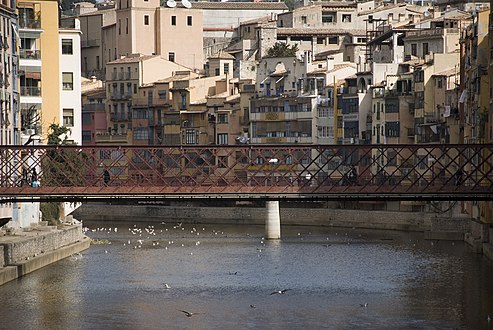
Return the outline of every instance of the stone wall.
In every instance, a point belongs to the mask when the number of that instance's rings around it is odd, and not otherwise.
[[[129,206],[89,205],[85,204],[73,213],[75,217],[83,221],[111,221],[115,220],[128,221],[168,221],[198,223],[254,224],[261,225],[265,224],[266,212],[265,208],[249,207],[194,207],[172,206]],[[418,231],[425,231],[431,229],[431,219],[435,216],[431,213],[413,212],[367,211],[324,208],[280,208],[281,225],[331,226]]]
[[[29,235],[23,235],[21,234],[2,237],[1,244],[4,251],[3,255],[4,259],[4,264],[14,264],[36,256],[56,250],[62,247],[67,246],[83,239],[84,236],[81,228],[81,224],[78,225],[62,226],[66,228],[56,229],[52,229],[49,227],[44,227],[44,230],[38,230],[29,232]]]

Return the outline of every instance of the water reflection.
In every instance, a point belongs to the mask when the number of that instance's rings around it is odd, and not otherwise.
[[[2,328],[105,328],[150,329],[257,328],[280,329],[306,327],[340,329],[369,328],[469,328],[473,329],[488,328],[487,315],[493,315],[492,262],[474,254],[461,242],[424,241],[421,234],[329,228],[287,227],[282,229],[283,241],[263,241],[263,227],[190,225],[156,223],[148,225],[108,224],[86,224],[90,229],[88,235],[104,244],[94,245],[80,257],[68,258],[0,288]],[[283,294],[270,294],[282,289],[291,289]],[[199,314],[187,317],[183,310]]]

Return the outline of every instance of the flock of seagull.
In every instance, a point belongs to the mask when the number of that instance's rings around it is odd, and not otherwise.
[[[164,228],[157,231],[154,225],[149,225],[143,228],[139,228],[136,224],[128,229],[131,235],[137,238],[133,240],[128,240],[122,244],[124,246],[128,246],[134,249],[139,249],[150,240],[153,247],[159,246],[160,244],[159,240],[153,239],[158,233],[168,232],[170,228]],[[93,232],[113,233],[118,233],[118,227],[101,227],[90,229],[84,226],[83,229],[84,233]],[[199,237],[202,231],[203,235],[207,233],[204,227],[198,229],[193,226],[190,230],[190,234]],[[292,290],[293,289],[288,288],[272,291],[269,295],[283,295]],[[206,313],[194,312],[179,309],[186,317],[190,317]],[[171,226],[172,229],[184,231],[186,230],[181,222]],[[265,246],[264,237],[262,237],[260,241],[261,247],[256,248],[259,254],[263,251]],[[212,230],[212,235],[218,235],[222,236],[225,235],[223,231]],[[168,246],[175,245],[175,241],[170,239],[164,249],[168,251]],[[162,283],[164,290],[171,290],[171,286],[167,283]],[[71,256],[75,260],[82,258],[82,254],[78,253]],[[229,272],[229,275],[239,275],[238,271],[233,272]],[[200,240],[195,240],[195,247],[201,244]],[[257,306],[253,304],[249,304],[251,309],[255,309]],[[367,307],[369,303],[360,304],[360,307]],[[322,244],[326,247],[328,247],[332,244]],[[161,225],[166,225],[166,222],[161,222]],[[103,252],[108,254],[108,249]],[[298,232],[298,236],[302,235]],[[300,240],[304,240],[301,236]],[[185,244],[181,244],[182,248]],[[250,234],[245,235],[250,236]],[[111,244],[111,242],[106,243]]]

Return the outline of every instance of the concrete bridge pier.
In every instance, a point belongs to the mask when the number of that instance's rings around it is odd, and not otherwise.
[[[265,239],[281,239],[280,216],[279,205],[279,201],[266,201],[266,211],[265,234]]]

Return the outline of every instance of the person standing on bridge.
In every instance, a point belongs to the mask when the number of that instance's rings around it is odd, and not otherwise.
[[[455,175],[455,184],[456,186],[460,186],[462,184],[463,178],[464,173],[461,167],[459,167],[456,172]]]
[[[37,168],[33,168],[32,170],[31,179],[31,186],[34,187],[39,187],[40,184],[38,180],[38,175],[36,169]]]
[[[103,177],[104,185],[107,186],[108,186],[108,185],[110,181],[110,174],[108,170],[106,169],[104,169],[103,173]]]

